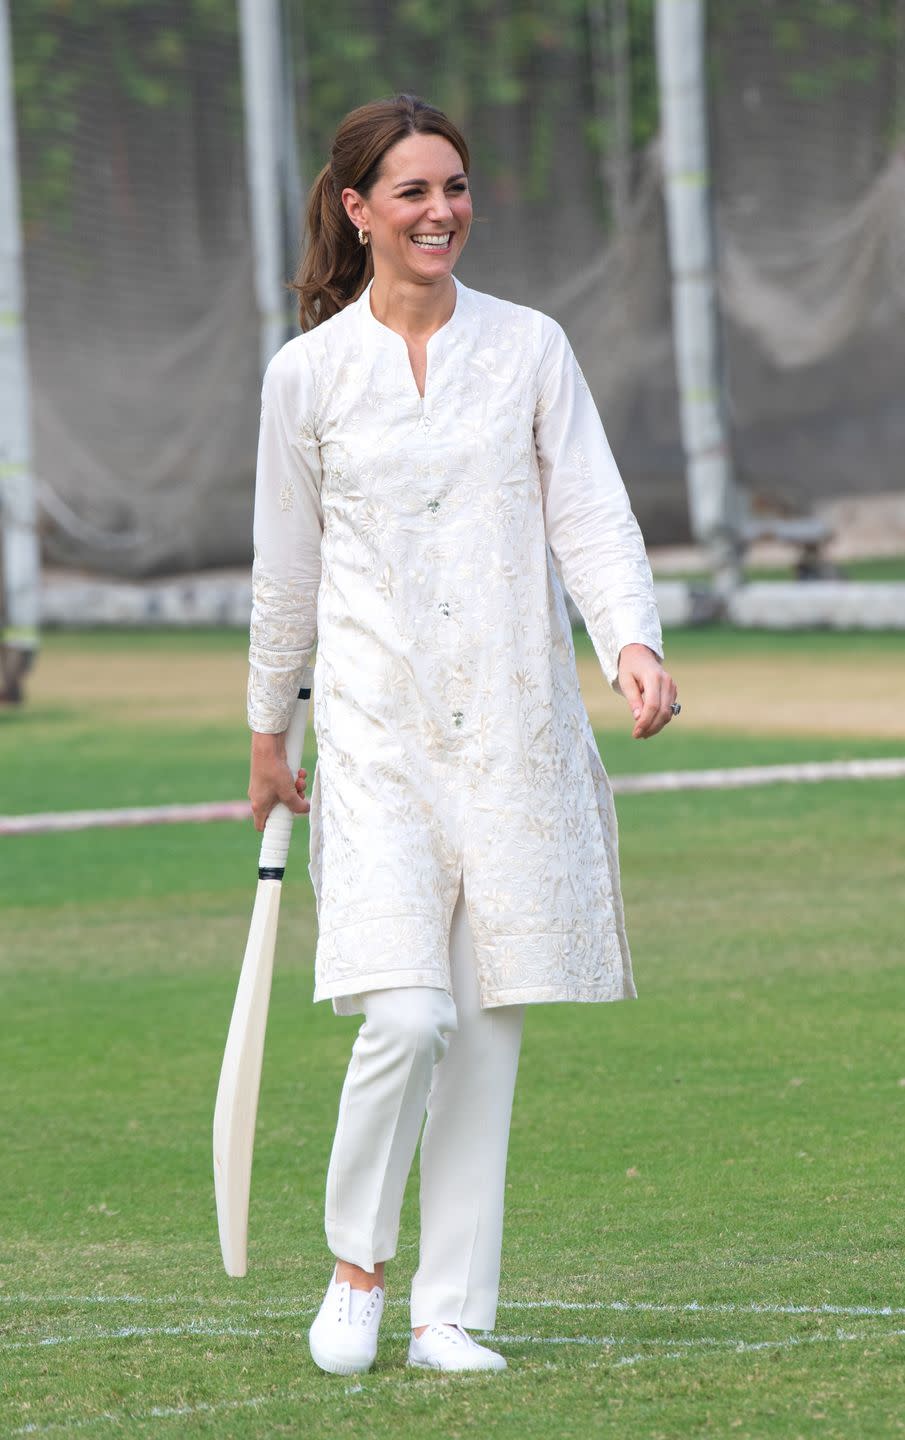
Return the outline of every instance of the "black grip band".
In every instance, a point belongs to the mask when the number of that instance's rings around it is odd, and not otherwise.
[[[258,872],[258,880],[275,880],[282,881],[284,877],[285,867],[259,867]]]
[[[303,688],[299,690],[298,699],[304,699],[306,700],[310,698],[311,692],[310,688]]]

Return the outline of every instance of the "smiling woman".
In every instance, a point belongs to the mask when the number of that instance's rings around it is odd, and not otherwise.
[[[392,268],[392,245],[398,241],[438,255],[455,255],[464,247],[472,220],[472,210],[466,175],[461,169],[443,178],[448,166],[462,163],[452,145],[442,137],[425,135],[420,140],[414,136],[398,142],[387,155],[378,181],[367,198],[351,187],[343,191],[343,203],[353,223],[360,221],[359,242],[380,248],[382,272]],[[433,179],[422,178],[395,180],[395,175],[408,167],[410,161],[427,160],[433,174]]]
[[[446,115],[416,98],[407,96],[369,103],[348,114],[336,133],[329,162],[316,178],[309,197],[306,251],[293,287],[298,291],[301,328],[310,330],[358,298],[382,260],[391,265],[392,246],[406,250],[407,262],[416,250],[435,259],[443,256],[449,274],[467,238],[472,216],[468,179],[470,155],[463,135]],[[436,267],[422,273],[431,283],[437,279]],[[411,283],[419,275],[399,266]],[[423,148],[416,143],[422,138],[429,143]],[[414,163],[425,156],[428,164]]]
[[[427,341],[436,329],[449,321],[457,299],[451,280],[452,269],[467,240],[472,220],[472,205],[461,154],[445,136],[422,131],[402,138],[386,153],[377,178],[366,192],[352,187],[343,188],[341,198],[348,217],[357,228],[359,246],[370,250],[375,278],[371,285],[370,306],[377,319],[404,334],[418,394],[424,397],[427,362]],[[403,178],[418,168],[429,173],[421,178]],[[437,301],[444,291],[449,303],[439,308]]]
[[[253,735],[250,797],[259,829],[277,800],[306,812],[304,772],[289,773],[283,742],[302,674],[317,647],[314,690],[318,761],[311,803],[311,873],[319,915],[314,999],[330,999],[337,1013],[364,1015],[345,1082],[327,1182],[326,1234],[337,1264],[309,1338],[315,1363],[338,1374],[368,1369],[375,1358],[386,1262],[396,1251],[401,1203],[422,1124],[420,1263],[412,1284],[410,1365],[441,1370],[502,1369],[506,1362],[462,1327],[493,1329],[497,1305],[509,1123],[525,1007],[543,1001],[614,1001],[636,995],[623,919],[612,795],[579,693],[564,584],[584,616],[605,675],[629,703],[634,737],[654,736],[672,716],[676,687],[661,665],[661,634],[643,542],[591,395],[562,329],[545,314],[467,288],[452,273],[472,225],[468,146],[445,115],[405,94],[360,108],[344,120],[310,199],[308,251],[297,282],[303,331],[272,359],[264,379],[256,493],[249,715]]]

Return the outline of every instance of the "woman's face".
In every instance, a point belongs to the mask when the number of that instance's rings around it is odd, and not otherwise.
[[[378,179],[366,199],[350,188],[343,191],[342,198],[351,222],[368,233],[373,255],[375,277],[429,283],[448,277],[466,242],[472,219],[472,203],[460,154],[446,138],[431,134],[413,134],[398,142],[385,154]]]

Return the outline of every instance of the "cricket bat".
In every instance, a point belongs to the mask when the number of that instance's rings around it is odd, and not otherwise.
[[[294,815],[284,804],[277,804],[267,818],[260,851],[257,892],[222,1064],[213,1121],[213,1160],[216,1203],[221,1250],[226,1273],[234,1278],[246,1275],[250,1183],[260,1081],[283,877]],[[310,704],[312,674],[306,671],[286,737],[286,760],[294,777],[300,765]]]

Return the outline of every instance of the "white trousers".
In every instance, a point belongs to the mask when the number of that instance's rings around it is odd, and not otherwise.
[[[369,1271],[396,1253],[403,1195],[426,1111],[420,1150],[420,1254],[411,1294],[411,1326],[441,1321],[490,1330],[496,1322],[508,1139],[525,1006],[481,1008],[474,951],[462,889],[451,921],[450,956],[452,995],[438,988],[410,987],[369,991],[358,997],[365,1016],[355,1042],[341,1097],[337,1128],[327,1177],[325,1229],[333,1255]]]

